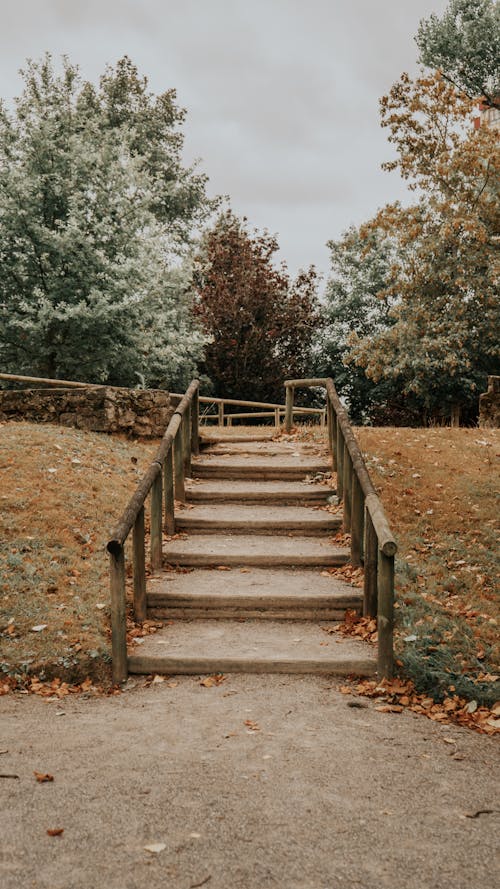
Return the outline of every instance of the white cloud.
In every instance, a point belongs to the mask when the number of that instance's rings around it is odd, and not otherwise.
[[[88,78],[97,79],[105,65],[128,53],[156,92],[175,86],[180,104],[186,107],[186,161],[202,157],[202,168],[209,174],[211,192],[229,194],[234,208],[258,225],[278,233],[283,255],[292,269],[314,262],[327,272],[326,240],[337,237],[349,224],[370,217],[382,203],[404,196],[405,190],[395,175],[382,174],[379,164],[392,153],[378,124],[378,98],[405,69],[415,69],[416,49],[413,40],[420,18],[444,9],[446,0],[307,0],[151,0],[9,0],[1,0],[0,94],[8,99],[19,92],[21,85],[17,72],[27,56],[38,58],[48,49],[57,57],[66,52]]]

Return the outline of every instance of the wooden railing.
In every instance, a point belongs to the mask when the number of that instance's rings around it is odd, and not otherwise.
[[[205,405],[209,408],[214,408],[214,412],[200,411],[200,423],[215,420],[218,426],[231,425],[234,419],[250,419],[273,418],[275,427],[279,430],[286,413],[286,406],[283,404],[204,396],[199,395],[200,405]],[[317,417],[323,426],[326,421],[325,408],[320,408],[293,406],[293,415]],[[246,412],[230,413],[226,411],[226,406],[231,406],[253,408],[253,412]],[[177,393],[170,393],[172,399],[183,397]],[[264,410],[255,411],[260,408]]]
[[[337,496],[343,504],[343,526],[345,531],[351,535],[351,561],[354,566],[364,565],[364,592],[363,615],[377,618],[378,642],[378,674],[382,677],[391,678],[394,667],[393,640],[394,612],[394,561],[397,545],[389,526],[382,504],[373,486],[363,457],[351,426],[348,415],[339,398],[331,378],[314,379],[290,380],[285,382],[286,396],[285,432],[291,432],[295,389],[321,387],[326,389],[327,428],[333,471],[337,473]]]
[[[191,455],[199,453],[199,421],[198,392],[199,384],[196,379],[190,385],[177,406],[161,442],[158,452],[129,502],[107,544],[110,560],[110,574],[113,683],[122,683],[127,677],[126,610],[126,591],[125,540],[133,530],[133,594],[134,616],[137,621],[144,621],[147,615],[145,534],[145,500],[150,493],[150,561],[153,572],[162,568],[162,535],[164,526],[167,535],[175,532],[174,499],[185,502],[185,477],[190,475]]]

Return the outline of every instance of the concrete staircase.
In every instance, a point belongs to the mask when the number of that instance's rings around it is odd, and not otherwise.
[[[149,580],[148,617],[168,622],[161,631],[148,637],[128,655],[130,673],[294,672],[369,675],[375,671],[375,657],[370,646],[324,632],[349,609],[361,610],[361,592],[324,570],[347,563],[350,551],[331,540],[341,526],[341,516],[321,509],[335,492],[331,485],[329,461],[317,446],[282,439],[270,441],[268,432],[246,438],[239,433],[219,439],[213,431],[201,457],[192,463],[192,479],[187,483],[187,504],[176,511],[176,535],[164,544],[165,571]]]

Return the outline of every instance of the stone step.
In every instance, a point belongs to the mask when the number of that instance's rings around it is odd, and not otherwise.
[[[302,481],[295,482],[281,481],[263,481],[257,482],[220,479],[204,480],[188,480],[186,484],[186,493],[188,502],[198,503],[205,502],[236,502],[299,505],[300,506],[325,504],[328,497],[336,494],[335,489],[325,484],[315,484]]]
[[[329,634],[316,624],[291,621],[225,621],[202,620],[176,622],[154,634],[144,637],[143,643],[134,647],[127,660],[130,673],[162,674],[267,673],[316,673],[349,676],[368,676],[374,674],[376,667],[374,651],[370,644]]]
[[[248,434],[233,432],[227,433],[223,430],[219,431],[216,427],[208,431],[200,430],[200,443],[202,447],[220,443],[238,443],[261,442],[271,441],[277,433],[273,426],[268,429]]]
[[[342,522],[341,514],[332,515],[325,511],[317,508],[293,506],[270,506],[255,504],[214,504],[206,505],[200,504],[175,513],[176,530],[193,534],[202,533],[217,533],[221,531],[229,531],[234,534],[267,534],[312,536],[333,534],[338,530]]]
[[[185,540],[172,540],[164,547],[164,561],[170,565],[208,567],[230,566],[293,567],[339,566],[348,562],[349,552],[345,547],[334,546],[328,539],[305,537],[221,534],[215,535],[195,535]]]
[[[342,620],[347,609],[362,612],[362,594],[360,589],[352,587],[336,577],[324,576],[317,570],[287,570],[254,568],[241,571],[237,569],[222,572],[204,569],[196,569],[188,573],[166,572],[160,577],[151,577],[148,583],[148,614],[152,619],[235,618],[247,618],[299,620]]]
[[[276,441],[239,442],[227,442],[220,440],[204,447],[203,455],[213,456],[232,455],[245,455],[249,457],[257,456],[266,457],[287,458],[308,457],[312,459],[322,459],[328,463],[328,454],[325,448],[313,443],[288,443],[280,440]]]
[[[331,474],[331,467],[326,461],[304,457],[291,458],[282,454],[281,460],[257,455],[250,458],[240,455],[228,455],[219,457],[207,455],[192,461],[192,478],[202,478],[264,480],[300,480],[309,476],[313,477],[319,474]]]

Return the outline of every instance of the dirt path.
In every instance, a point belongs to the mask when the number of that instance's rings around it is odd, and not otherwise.
[[[67,698],[56,704],[33,697],[12,696],[0,699],[0,773],[20,776],[0,779],[2,851],[0,881],[3,889],[147,889],[191,889],[207,885],[208,889],[360,889],[441,889],[470,889],[495,884],[499,868],[495,856],[500,821],[498,747],[495,741],[452,726],[442,726],[410,713],[386,714],[376,711],[372,702],[340,694],[327,677],[234,676],[216,687],[202,688],[197,677],[185,677],[144,688],[144,680],[133,681],[125,694],[110,698]],[[33,770],[54,774],[54,782],[37,784]],[[152,842],[166,845],[158,855],[143,849]],[[46,835],[52,828],[65,828],[60,838]]]

